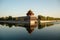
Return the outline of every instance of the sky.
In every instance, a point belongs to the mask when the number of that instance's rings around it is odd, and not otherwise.
[[[60,17],[60,0],[0,0],[0,17],[9,16],[16,16],[14,17],[19,16],[26,16],[26,13],[30,10],[32,10],[35,15],[36,16],[40,15],[47,16],[56,17]]]

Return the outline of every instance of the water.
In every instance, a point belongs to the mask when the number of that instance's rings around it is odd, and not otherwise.
[[[25,28],[23,25],[13,24],[4,23],[0,23],[0,40],[60,40],[60,23],[59,25],[60,21],[59,23],[57,22],[58,23],[54,22],[55,23],[40,23],[40,25],[31,27],[26,26]]]

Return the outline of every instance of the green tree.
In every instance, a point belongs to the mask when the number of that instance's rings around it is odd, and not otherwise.
[[[9,15],[8,20],[12,20],[13,19],[11,15],[10,17]]]

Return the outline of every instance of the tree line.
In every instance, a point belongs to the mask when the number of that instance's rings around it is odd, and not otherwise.
[[[60,20],[60,18],[56,18],[47,16],[47,17],[40,15],[38,15],[38,19],[43,20]],[[19,20],[17,18],[19,17],[15,18],[17,17],[7,16],[9,17],[0,17],[0,21],[4,21],[13,20],[13,21],[16,20],[14,21]]]
[[[58,18],[47,16],[47,17],[40,15],[38,15],[38,19],[43,20],[60,20],[60,18]]]
[[[16,18],[11,16],[7,16],[9,17],[0,17],[0,21],[5,21],[12,20],[16,20]]]

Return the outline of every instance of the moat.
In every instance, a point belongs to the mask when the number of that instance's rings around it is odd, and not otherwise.
[[[60,39],[60,22],[54,22],[54,23],[41,23],[34,26],[29,27],[29,26],[25,26],[26,24],[25,25],[23,24],[23,25],[13,24],[11,23],[9,24],[9,23],[0,23],[0,38],[1,40],[13,40],[14,39],[14,40],[40,40],[41,39],[41,40],[59,40]],[[28,24],[27,25],[28,25]]]

